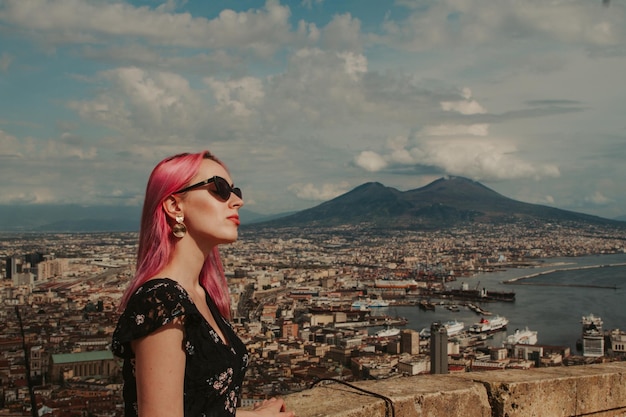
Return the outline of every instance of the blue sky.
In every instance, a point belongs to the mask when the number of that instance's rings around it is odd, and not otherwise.
[[[211,1],[0,0],[0,204],[77,203],[91,205],[140,205],[147,177],[156,162],[173,153],[210,149],[228,164],[236,184],[244,190],[246,208],[262,215],[310,208],[372,180],[402,190],[417,189],[447,174],[474,179],[510,198],[612,218],[626,213],[626,2],[583,0],[493,0]]]

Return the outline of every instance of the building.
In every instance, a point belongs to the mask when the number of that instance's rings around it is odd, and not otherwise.
[[[17,273],[22,273],[23,263],[22,259],[18,257],[5,257],[5,275],[6,279],[11,280]]]
[[[419,332],[413,330],[407,329],[401,330],[401,353],[407,353],[411,355],[418,355],[420,352],[420,345]]]
[[[51,381],[57,382],[61,382],[69,378],[76,377],[103,376],[107,377],[116,375],[119,371],[119,365],[113,354],[110,350],[103,350],[101,351],[94,351],[78,353],[60,354],[53,354],[51,358],[50,373]]]
[[[431,363],[428,357],[424,356],[411,356],[411,357],[400,359],[397,365],[398,371],[402,374],[411,376],[430,372],[430,367]]]
[[[61,277],[68,272],[69,264],[69,259],[52,259],[43,261],[37,264],[37,278],[39,281],[46,280],[53,277]]]
[[[281,328],[281,337],[286,338],[297,338],[298,336],[299,325],[289,320],[286,320],[282,323]]]
[[[438,322],[436,322],[431,324],[430,341],[430,352],[431,368],[430,370],[431,374],[448,374],[448,338],[447,331],[444,325]]]
[[[609,338],[611,351],[615,354],[626,354],[626,332],[620,331],[619,329],[615,329],[610,332]]]

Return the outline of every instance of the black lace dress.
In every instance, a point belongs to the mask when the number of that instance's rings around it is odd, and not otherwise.
[[[177,318],[183,319],[184,328],[183,347],[186,357],[184,381],[184,417],[203,417],[234,416],[236,407],[248,361],[247,349],[227,321],[223,318],[207,293],[207,302],[211,311],[228,343],[224,344],[218,335],[200,313],[185,290],[176,282],[170,279],[161,278],[150,280],[139,288],[130,299],[126,308],[120,317],[112,339],[112,350],[115,355],[124,359],[123,369],[125,416],[137,416],[137,401],[136,382],[134,374],[134,354],[131,348],[131,341],[146,336]]]

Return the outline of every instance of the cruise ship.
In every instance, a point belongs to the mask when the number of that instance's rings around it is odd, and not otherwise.
[[[452,320],[444,323],[443,324],[447,331],[447,335],[449,336],[453,336],[458,334],[464,330],[464,323],[456,320]]]
[[[505,343],[507,345],[523,344],[530,345],[535,345],[538,340],[537,336],[538,332],[530,330],[527,327],[523,330],[516,329],[514,333],[507,336]]]
[[[496,332],[501,330],[505,330],[509,320],[502,316],[494,316],[493,318],[487,319],[483,317],[479,322],[473,324],[468,330],[472,333],[489,333]]]
[[[601,318],[591,314],[587,316],[583,316],[581,321],[582,325],[582,344],[583,356],[588,357],[600,357],[604,355],[604,342],[603,327],[602,329],[603,322]]]
[[[354,309],[362,310],[372,308],[381,308],[388,307],[390,303],[387,301],[379,299],[372,300],[366,299],[368,300],[360,300],[354,301],[350,306]]]
[[[380,330],[375,333],[375,336],[379,338],[386,337],[391,337],[400,334],[400,329],[393,327],[387,327],[384,329]]]

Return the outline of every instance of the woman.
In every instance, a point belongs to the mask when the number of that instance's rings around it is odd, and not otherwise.
[[[175,155],[160,162],[153,170],[147,185],[140,230],[136,274],[122,298],[121,306],[123,310],[113,336],[112,351],[123,360],[125,416],[155,417],[248,416],[293,417],[293,412],[286,412],[282,399],[271,399],[257,405],[254,410],[235,411],[249,357],[246,348],[230,326],[230,298],[218,250],[218,244],[232,243],[238,238],[239,210],[243,205],[241,189],[233,187],[227,167],[208,151]]]

